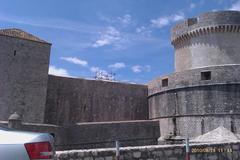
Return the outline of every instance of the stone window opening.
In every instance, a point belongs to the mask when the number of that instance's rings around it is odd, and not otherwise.
[[[14,56],[16,56],[16,50],[14,50]]]
[[[162,79],[162,87],[167,87],[168,85],[168,78],[164,78],[166,79]]]
[[[201,80],[211,80],[211,71],[204,71],[206,72],[201,72]]]

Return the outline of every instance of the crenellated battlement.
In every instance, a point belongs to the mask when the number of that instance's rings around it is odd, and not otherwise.
[[[201,36],[207,34],[222,32],[239,32],[240,28],[240,12],[238,11],[218,11],[216,12],[210,12],[202,14],[198,17],[193,18],[189,18],[173,27],[172,29],[171,36],[171,41],[174,46],[175,47],[179,46],[179,43],[181,43],[191,38]]]
[[[176,48],[180,46],[181,46],[182,43],[196,37],[201,36],[208,34],[219,33],[227,32],[231,32],[235,33],[240,32],[240,24],[226,24],[222,25],[216,25],[201,27],[195,29],[177,36],[176,37],[172,37],[172,42],[171,42]]]

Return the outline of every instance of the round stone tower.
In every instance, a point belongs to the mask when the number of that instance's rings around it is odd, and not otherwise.
[[[240,64],[240,58],[239,54],[240,48],[239,42],[240,36],[240,13],[237,11],[225,11],[221,12],[211,12],[203,14],[196,18],[191,18],[175,26],[172,30],[172,43],[175,49],[175,68],[177,72],[189,69],[199,68],[201,67],[221,65],[228,64]]]
[[[149,83],[149,103],[150,119],[159,119],[160,123],[160,131],[162,136],[170,134],[183,136],[187,135],[192,136],[197,136],[211,130],[216,128],[221,125],[236,133],[240,133],[240,12],[236,11],[220,11],[205,13],[195,18],[190,18],[181,23],[177,24],[172,30],[171,40],[175,50],[175,73],[158,78]]]

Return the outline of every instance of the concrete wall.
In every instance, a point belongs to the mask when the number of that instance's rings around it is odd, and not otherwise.
[[[0,90],[0,120],[7,120],[11,113],[17,112],[22,115],[23,121],[30,122],[42,123],[44,119],[45,104],[46,100],[47,83],[48,75],[49,57],[51,45],[46,43],[42,43],[5,36],[0,36]]]
[[[185,149],[183,145],[166,145],[164,146],[155,146],[133,147],[120,148],[120,155],[119,160],[185,160]],[[193,160],[236,160],[240,159],[239,148],[240,150],[240,143],[231,143],[227,144],[192,145],[191,148],[190,159]],[[116,153],[115,149],[93,149],[91,150],[80,150],[62,151],[56,153],[56,160],[68,160],[70,159],[75,160],[112,160],[116,159]]]
[[[58,77],[54,76],[49,76],[48,85],[46,108],[45,113],[45,123],[57,124],[61,125],[66,124],[72,124],[80,122],[90,122],[113,121],[136,120],[141,120],[148,119],[148,115],[147,86],[143,85],[129,84],[122,83],[93,80],[79,79]]]

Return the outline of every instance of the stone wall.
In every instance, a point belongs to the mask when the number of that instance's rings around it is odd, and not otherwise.
[[[149,100],[150,118],[165,117],[183,115],[194,115],[217,114],[240,114],[240,102],[239,98],[240,94],[240,78],[239,73],[240,65],[227,65],[229,66],[224,66],[208,67],[191,70],[172,74],[156,79],[149,83]],[[201,73],[206,71],[211,72],[211,79],[207,80],[201,80]],[[162,86],[162,80],[168,78],[168,86]]]
[[[67,135],[64,140],[67,140],[67,144],[60,146],[63,149],[71,149],[98,148],[114,147],[116,139],[120,141],[122,146],[131,146],[146,145],[157,144],[157,140],[160,136],[159,130],[159,121],[153,121],[147,120],[149,121],[129,121],[115,122],[93,123],[83,123],[75,125],[69,126],[66,130]]]
[[[148,119],[148,109],[147,92],[148,94],[147,86],[143,85],[121,83],[104,81],[69,78],[58,77],[54,76],[49,76],[48,85],[46,108],[45,113],[45,123],[48,123],[62,125],[72,124],[80,122],[90,122],[113,121],[136,120],[141,120]]]
[[[239,98],[240,94],[240,78],[238,70],[240,69],[240,65],[226,65],[224,66],[206,67],[180,72],[178,72],[155,79],[149,85],[149,113],[150,119],[160,119],[160,124],[161,136],[173,133],[180,135],[184,135],[188,134],[192,136],[197,136],[202,134],[215,128],[221,124],[233,132],[240,133],[238,129],[240,125],[239,117],[240,113],[240,102]],[[211,72],[211,79],[207,80],[202,80],[200,74],[204,72]],[[162,86],[162,80],[168,79],[168,86]]]
[[[177,49],[175,46],[175,68],[176,72],[191,69],[202,67],[218,65],[227,64],[239,64],[240,60],[240,55],[239,57],[238,52],[240,49],[239,43],[240,33],[238,32],[231,32],[225,31],[227,32],[207,33],[198,37],[193,37],[188,40],[184,43],[182,43]],[[240,29],[240,25],[239,23],[239,27]]]
[[[170,133],[182,136],[188,135],[191,137],[195,137],[206,133],[221,126],[223,126],[229,130],[234,133],[240,133],[240,122],[239,115],[231,115],[218,114],[214,115],[206,115],[186,116],[177,116],[169,118],[163,118],[159,119],[160,131],[160,135],[164,137],[165,136],[170,135]]]
[[[18,112],[22,117],[25,122],[43,123],[45,107],[47,87],[48,72],[49,62],[49,57],[51,45],[47,43],[43,43],[27,40],[5,36],[0,35],[0,40],[0,92],[0,120],[7,120],[10,115],[15,112]]]
[[[207,12],[200,15],[198,17],[190,18],[187,19],[182,22],[179,23],[172,28],[171,35],[171,39],[173,40],[183,35],[184,34],[189,33],[189,32],[197,29],[200,28],[211,26],[216,27],[214,26],[226,24],[229,25],[233,25],[240,24],[240,12],[238,11],[217,11],[215,12]]]
[[[132,147],[120,148],[120,155],[119,160],[185,160],[185,147],[182,145],[166,145],[164,146],[152,146]],[[191,145],[190,150],[190,159],[193,160],[236,160],[240,159],[239,148],[240,150],[240,143],[227,143],[225,144],[220,144],[198,145]],[[115,149],[94,149],[90,150],[75,150],[56,152],[56,160],[70,160],[68,159],[75,160],[112,160],[116,159],[116,153]]]

